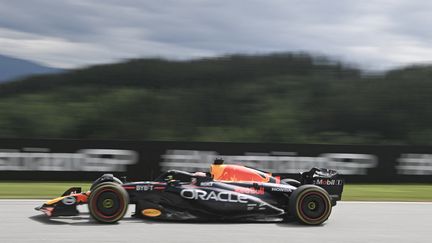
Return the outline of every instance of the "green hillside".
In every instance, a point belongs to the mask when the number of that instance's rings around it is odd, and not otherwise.
[[[262,142],[313,143],[388,144],[432,144],[432,67],[412,67],[388,72],[379,76],[364,75],[360,70],[327,60],[303,54],[274,54],[258,56],[230,56],[218,58],[188,61],[171,61],[155,59],[140,59],[117,64],[95,66],[60,74],[37,76],[0,85],[0,137],[54,138],[131,139],[154,140]]]

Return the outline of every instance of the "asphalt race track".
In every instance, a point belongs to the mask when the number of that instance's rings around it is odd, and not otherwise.
[[[127,218],[114,225],[102,225],[91,221],[88,213],[73,218],[49,219],[33,209],[43,201],[29,200],[0,200],[0,242],[4,243],[23,242],[127,242],[162,242],[166,243],[193,242],[233,242],[237,243],[244,242],[263,242],[267,243],[280,242],[317,242],[321,243],[330,242],[362,243],[369,242],[387,242],[391,243],[406,242],[430,242],[432,235],[432,203],[380,203],[358,202],[342,202],[334,209],[330,218],[324,225],[314,227],[300,225],[296,223],[199,223],[180,223],[162,222]],[[87,212],[86,206],[82,206],[79,210]]]

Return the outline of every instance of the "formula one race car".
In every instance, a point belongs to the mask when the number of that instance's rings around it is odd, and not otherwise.
[[[340,179],[335,171],[315,168],[307,172],[301,173],[301,180],[285,179],[251,168],[238,165],[225,165],[221,159],[217,159],[211,166],[210,173],[197,172],[193,173],[175,170],[171,170],[162,174],[154,181],[130,182],[124,182],[109,174],[105,174],[94,182],[88,192],[81,192],[81,188],[70,188],[61,197],[48,201],[36,209],[51,217],[60,216],[73,216],[78,215],[77,205],[88,204],[90,215],[97,221],[103,223],[114,223],[122,219],[126,213],[129,204],[136,204],[135,217],[174,220],[259,220],[278,217],[285,220],[293,218],[304,224],[313,225],[319,225],[326,221],[331,214],[332,208],[341,197],[344,181]]]

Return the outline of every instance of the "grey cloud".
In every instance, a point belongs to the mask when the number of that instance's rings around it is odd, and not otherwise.
[[[0,53],[13,55],[55,66],[72,67],[116,60],[124,58],[156,56],[181,59],[205,56],[212,56],[230,53],[260,53],[282,51],[307,51],[336,57],[351,62],[358,63],[370,69],[380,69],[409,64],[414,62],[432,60],[429,25],[432,16],[428,14],[432,7],[427,1],[393,0],[358,1],[286,0],[248,1],[172,0],[149,1],[135,0],[56,0],[16,1],[0,0]],[[11,32],[22,33],[21,38],[12,39]],[[53,47],[35,46],[39,43],[46,43]]]

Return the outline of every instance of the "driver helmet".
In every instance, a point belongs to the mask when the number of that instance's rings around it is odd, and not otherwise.
[[[217,157],[216,159],[215,157],[213,164],[216,165],[220,165],[224,163],[224,161],[222,157]]]

